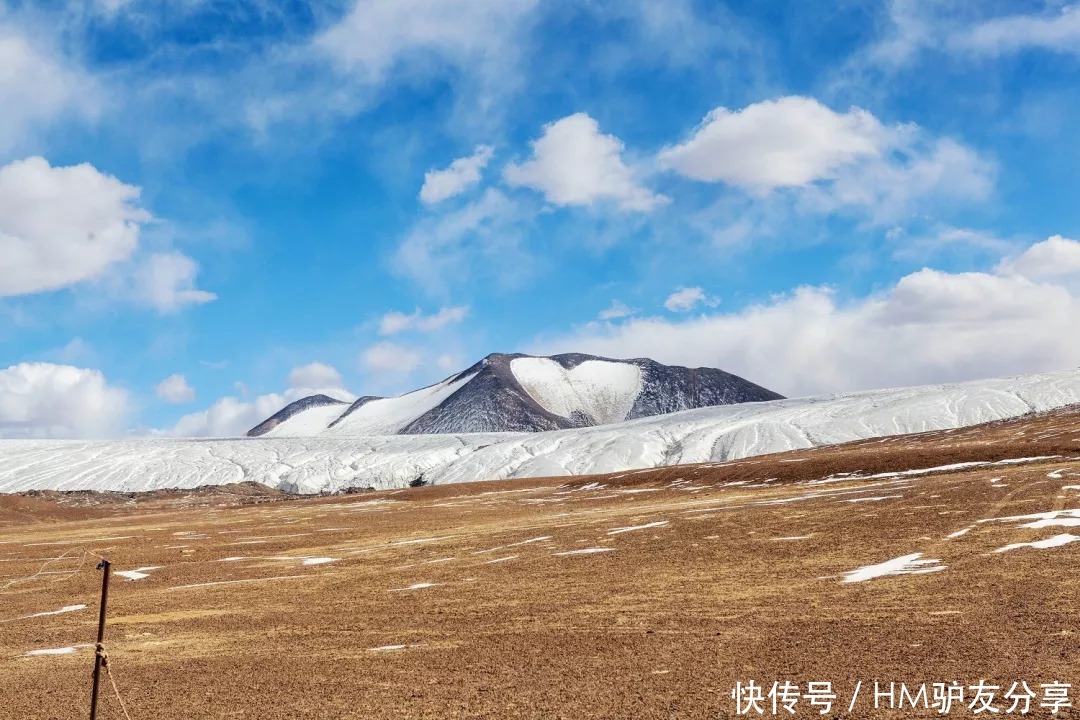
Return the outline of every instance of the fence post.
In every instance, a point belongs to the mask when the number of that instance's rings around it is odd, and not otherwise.
[[[93,675],[93,685],[90,712],[90,720],[96,720],[99,692],[100,673],[103,659],[103,641],[106,619],[106,612],[111,564],[108,560],[103,559],[97,567],[103,571],[97,638],[95,649],[95,663]]]

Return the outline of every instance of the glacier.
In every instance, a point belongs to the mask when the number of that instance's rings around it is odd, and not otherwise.
[[[503,433],[235,438],[231,439],[130,439],[103,441],[0,440],[0,493],[37,489],[139,491],[252,481],[295,493],[330,492],[350,487],[401,488],[418,481],[435,484],[484,480],[603,473],[688,463],[715,462],[883,436],[956,428],[1080,403],[1080,369],[946,385],[901,388],[709,407],[597,426],[531,433]]]

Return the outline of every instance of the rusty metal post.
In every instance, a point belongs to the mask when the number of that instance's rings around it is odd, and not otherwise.
[[[96,720],[99,692],[100,673],[103,659],[103,641],[106,619],[106,611],[111,565],[108,560],[103,559],[97,567],[103,571],[97,638],[95,649],[95,665],[93,675],[93,686],[90,711],[90,720]]]

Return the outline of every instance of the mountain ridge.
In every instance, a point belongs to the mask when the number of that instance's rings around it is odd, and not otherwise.
[[[331,435],[538,432],[601,425],[702,407],[782,399],[781,395],[738,376],[716,368],[665,365],[648,358],[616,359],[579,353],[537,356],[520,353],[492,353],[464,370],[431,385],[393,398],[366,395],[349,404],[323,395],[304,398],[285,407],[247,432],[247,437]],[[347,406],[320,429],[312,419],[312,409]],[[304,423],[293,419],[304,415]]]

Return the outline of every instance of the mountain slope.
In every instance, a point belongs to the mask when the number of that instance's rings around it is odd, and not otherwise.
[[[292,492],[331,491],[348,487],[401,488],[416,480],[435,483],[612,472],[690,463],[717,462],[763,454],[885,436],[962,427],[1080,403],[1080,369],[1060,372],[947,385],[915,387],[703,408],[608,425],[535,433],[236,439],[232,440],[0,441],[0,492],[46,489],[148,490],[169,487],[186,488],[251,480]]]
[[[341,415],[348,403],[319,393],[291,403],[248,432],[252,437],[266,434],[287,421],[296,432],[316,433]]]
[[[247,433],[252,437],[307,437],[312,436],[343,437],[394,434],[537,432],[601,425],[677,411],[719,405],[779,399],[783,396],[719,369],[666,366],[649,359],[617,360],[580,354],[537,357],[519,354],[492,354],[466,370],[432,386],[393,398],[362,397],[335,417],[326,402],[312,402],[312,397],[295,402]]]

